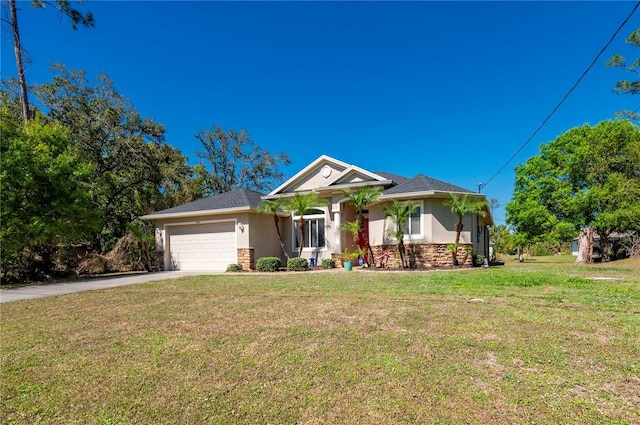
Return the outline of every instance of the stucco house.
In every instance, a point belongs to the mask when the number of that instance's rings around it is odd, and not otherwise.
[[[245,270],[254,269],[256,259],[267,256],[284,257],[275,229],[273,217],[257,212],[262,200],[293,196],[297,192],[317,191],[319,197],[326,200],[326,205],[317,207],[305,214],[307,222],[303,257],[314,258],[318,265],[325,258],[336,258],[343,250],[354,251],[357,247],[351,235],[339,230],[341,223],[355,220],[356,212],[344,196],[343,190],[355,190],[360,186],[370,185],[383,187],[383,194],[376,203],[371,205],[365,215],[369,240],[376,258],[385,251],[391,260],[397,258],[397,242],[392,235],[396,225],[383,214],[383,207],[393,200],[410,201],[418,205],[407,224],[408,230],[404,240],[412,266],[419,268],[444,266],[452,264],[451,254],[446,251],[446,245],[454,243],[457,218],[443,203],[448,197],[448,193],[461,194],[469,193],[483,200],[484,195],[420,174],[412,178],[381,172],[372,172],[327,156],[323,154],[269,194],[261,194],[251,190],[239,189],[147,215],[141,218],[154,221],[156,226],[157,250],[162,253],[165,270],[225,270],[229,264],[240,263]],[[485,217],[475,216],[465,217],[460,252],[469,247],[477,254],[487,255],[489,251],[489,226],[494,225],[491,213],[487,208]],[[281,212],[280,226],[286,248],[292,257],[298,254],[296,222],[298,218]],[[466,265],[471,263],[471,255],[466,257]]]

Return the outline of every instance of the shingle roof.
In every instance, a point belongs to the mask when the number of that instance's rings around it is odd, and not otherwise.
[[[422,174],[418,174],[418,175],[384,191],[384,195],[431,191],[454,192],[463,192],[467,193],[471,191],[447,182],[445,182],[431,178]]]
[[[409,178],[391,173],[384,171],[379,171],[374,173],[386,179],[393,181],[394,185],[401,184],[408,180],[409,180]]]
[[[157,212],[154,214],[166,214],[213,210],[246,207],[256,207],[260,205],[263,194],[252,190],[244,189],[236,189],[229,192],[223,193],[206,198],[201,199],[185,204]]]

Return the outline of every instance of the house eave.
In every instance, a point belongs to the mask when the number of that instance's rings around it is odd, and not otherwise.
[[[437,190],[430,190],[428,191],[406,192],[402,193],[390,194],[384,194],[378,199],[382,200],[405,199],[409,199],[419,197],[447,197],[449,193],[453,194],[462,195],[468,194],[474,197],[486,198],[481,194],[470,192],[441,191]]]
[[[305,194],[315,192],[321,197],[330,195],[334,193],[353,188],[368,186],[388,186],[394,183],[390,180],[383,180],[381,181],[367,181],[347,183],[336,185],[319,187],[312,190],[306,190],[276,194],[269,194],[261,197],[264,200],[270,200],[282,198],[289,198],[295,196],[296,193],[301,194]]]
[[[396,200],[410,200],[412,199],[429,197],[436,198],[446,198],[449,193],[460,195],[468,194],[474,197],[486,199],[486,198],[483,194],[470,192],[460,192],[438,191],[422,191],[418,192],[409,192],[403,193],[382,195],[375,204],[387,201]],[[491,209],[487,207],[484,212],[486,212],[485,221],[489,223],[488,225],[494,225],[494,221]]]

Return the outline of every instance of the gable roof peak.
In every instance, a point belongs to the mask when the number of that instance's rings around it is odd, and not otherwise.
[[[348,168],[350,165],[344,162],[323,154],[309,164],[293,176],[288,179],[275,189],[269,193],[269,196],[276,195],[287,187],[293,182],[308,174],[311,171],[317,168],[321,164],[331,164],[338,168],[343,169]]]

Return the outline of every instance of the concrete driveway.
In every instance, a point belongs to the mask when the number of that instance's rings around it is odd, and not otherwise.
[[[223,272],[209,271],[169,271],[165,272],[139,273],[82,280],[72,280],[58,283],[42,284],[11,288],[4,288],[0,289],[0,303],[1,303],[73,293],[141,283],[145,283],[150,281],[172,279],[188,276],[219,274]]]

